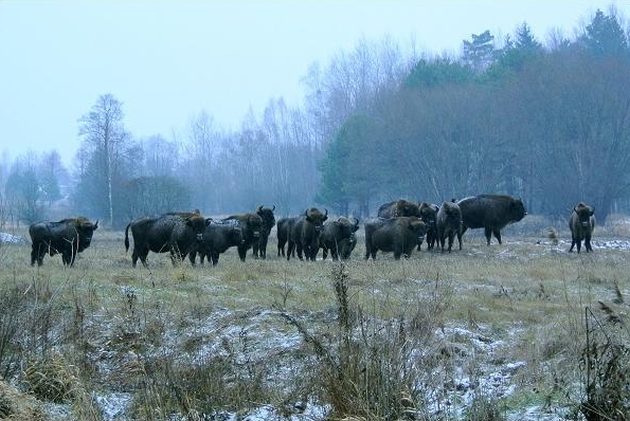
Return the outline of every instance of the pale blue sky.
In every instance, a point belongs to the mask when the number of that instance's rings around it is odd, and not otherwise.
[[[550,29],[560,27],[567,36],[599,7],[606,11],[612,3],[624,17],[630,16],[630,1],[573,0],[485,1],[459,0],[421,1],[319,0],[253,1],[56,1],[0,0],[0,151],[8,150],[13,157],[29,150],[41,151],[56,148],[68,164],[79,146],[77,119],[87,112],[100,94],[111,93],[122,102],[127,128],[138,138],[160,133],[168,138],[173,131],[182,131],[193,116],[205,109],[222,128],[238,128],[250,105],[258,116],[270,98],[284,97],[291,106],[299,104],[304,94],[301,80],[312,62],[326,63],[338,51],[351,49],[361,38],[376,42],[387,34],[407,47],[413,38],[419,50],[437,53],[444,51],[459,53],[462,40],[489,28],[494,35],[511,33],[523,20],[529,23],[538,39],[545,40]]]

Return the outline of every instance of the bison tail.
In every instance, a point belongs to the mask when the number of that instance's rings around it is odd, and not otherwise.
[[[125,231],[125,239],[124,241],[126,252],[128,252],[129,246],[129,241],[128,232],[131,225],[131,223],[129,223],[126,228]]]

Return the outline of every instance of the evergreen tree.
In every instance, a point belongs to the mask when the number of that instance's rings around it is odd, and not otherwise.
[[[615,15],[613,14],[607,16],[602,11],[598,9],[590,24],[586,28],[585,34],[581,38],[583,43],[587,50],[596,55],[624,56],[628,56],[628,40]]]

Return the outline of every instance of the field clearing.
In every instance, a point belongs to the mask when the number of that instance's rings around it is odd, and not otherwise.
[[[379,254],[376,261],[364,261],[362,239],[343,269],[331,261],[303,262],[276,257],[275,235],[271,239],[266,260],[239,261],[235,249],[221,255],[218,266],[192,267],[188,261],[173,268],[167,254],[148,254],[149,269],[131,267],[131,257],[123,247],[123,233],[97,230],[90,248],[81,254],[72,269],[62,267],[60,256],[46,257],[42,268],[30,267],[30,244],[4,245],[0,248],[0,288],[5,303],[12,303],[19,329],[10,339],[5,327],[3,339],[13,345],[0,349],[0,372],[21,390],[28,390],[43,403],[43,415],[58,419],[201,419],[202,414],[233,419],[249,415],[250,419],[321,419],[355,415],[370,419],[391,419],[391,414],[379,413],[384,396],[410,397],[412,403],[393,405],[414,412],[415,419],[564,419],[579,412],[576,407],[584,398],[584,374],[579,365],[585,343],[584,308],[592,309],[594,319],[605,320],[599,300],[626,321],[630,291],[630,265],[627,239],[595,238],[593,254],[566,253],[569,243],[552,244],[549,240],[506,235],[503,245],[486,246],[484,238],[466,233],[463,250],[443,254],[424,250],[405,260],[395,261],[391,254]],[[325,381],[330,365],[350,376],[354,365],[380,373],[379,381],[368,382],[352,396],[374,404],[354,405],[354,399],[335,401],[342,393]],[[45,394],[29,374],[36,372],[46,385],[56,378],[70,379],[68,387],[51,387],[60,394]],[[481,408],[495,408],[503,418],[472,417]],[[357,340],[353,353],[344,354],[343,340]],[[347,293],[334,289],[341,278]],[[379,354],[388,364],[372,365]]]

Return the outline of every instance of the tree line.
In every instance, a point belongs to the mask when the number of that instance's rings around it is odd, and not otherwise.
[[[226,214],[274,204],[281,215],[295,214],[313,205],[328,207],[334,213],[359,216],[374,215],[379,204],[399,197],[434,203],[484,192],[521,196],[529,213],[565,217],[572,205],[583,199],[593,205],[601,221],[611,212],[628,211],[630,178],[630,48],[627,34],[615,12],[598,11],[573,39],[554,33],[544,46],[524,22],[510,35],[499,41],[487,30],[463,41],[460,57],[427,55],[405,50],[388,38],[375,42],[360,41],[353,50],[337,53],[327,65],[313,64],[304,78],[307,93],[300,107],[288,107],[282,99],[272,99],[259,117],[250,112],[238,131],[224,131],[203,111],[193,118],[184,131],[168,138],[159,134],[138,140],[124,127],[124,103],[110,94],[102,95],[78,121],[77,128],[82,141],[71,168],[64,168],[57,152],[32,153],[12,159],[0,158],[0,223],[37,220],[79,214],[101,219],[107,225],[120,228],[137,216],[199,207],[206,214]]]

